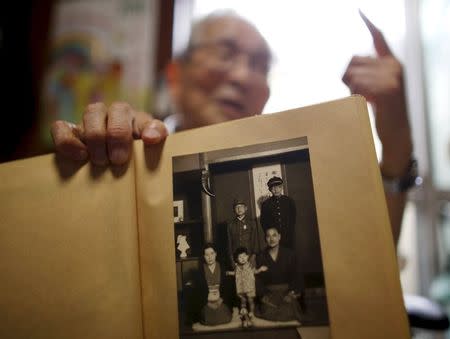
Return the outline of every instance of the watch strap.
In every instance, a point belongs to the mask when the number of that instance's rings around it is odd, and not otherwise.
[[[412,157],[409,163],[405,174],[400,177],[390,177],[386,176],[381,172],[384,187],[385,191],[391,193],[402,193],[407,191],[411,188],[420,185],[422,181],[418,174],[417,160]]]

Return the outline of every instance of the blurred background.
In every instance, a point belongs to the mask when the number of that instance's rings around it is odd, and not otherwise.
[[[94,101],[125,100],[136,108],[151,112],[163,112],[165,103],[164,79],[161,75],[168,61],[186,45],[192,21],[216,9],[231,8],[254,23],[269,42],[275,54],[275,64],[270,75],[272,94],[263,113],[270,113],[347,96],[350,92],[340,79],[352,55],[374,55],[372,40],[357,12],[359,8],[382,30],[395,55],[404,63],[415,151],[424,184],[410,193],[399,248],[399,261],[403,288],[406,293],[428,296],[450,310],[450,4],[449,0],[349,0],[341,1],[323,0],[307,1],[170,0],[41,0],[12,2],[2,12],[0,37],[3,92],[1,120],[0,163],[53,152],[49,128],[51,122],[60,119],[78,122],[85,106]],[[423,333],[424,338],[450,338],[450,334]],[[382,146],[373,134],[378,155]]]

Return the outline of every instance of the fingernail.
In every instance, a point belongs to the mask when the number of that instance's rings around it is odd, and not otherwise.
[[[153,140],[158,139],[158,141],[162,137],[159,131],[154,128],[147,128],[143,133],[142,137],[147,139],[151,139]]]
[[[114,147],[111,152],[110,159],[113,164],[124,164],[128,159],[129,153],[127,148],[125,147]]]

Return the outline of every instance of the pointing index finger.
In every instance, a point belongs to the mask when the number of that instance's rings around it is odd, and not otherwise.
[[[380,57],[392,55],[391,51],[383,35],[379,29],[371,22],[363,12],[359,9],[359,13],[362,19],[366,25],[373,39],[374,46],[377,53]]]

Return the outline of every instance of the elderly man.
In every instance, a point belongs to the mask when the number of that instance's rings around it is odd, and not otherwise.
[[[177,111],[175,130],[182,130],[260,114],[269,96],[268,75],[271,63],[271,55],[267,42],[253,25],[233,13],[224,12],[210,15],[198,22],[193,28],[189,44],[184,54],[171,63],[168,79],[171,96]],[[383,146],[381,170],[386,179],[396,180],[408,177],[410,170],[412,147],[404,90],[402,66],[391,53],[380,31],[366,19],[378,56],[374,57],[353,57],[342,79],[352,92],[364,95],[373,106],[376,116],[376,127]],[[88,159],[97,165],[114,165],[126,163],[129,159],[133,138],[141,138],[145,144],[159,143],[166,137],[168,132],[163,122],[154,119],[147,113],[135,111],[129,104],[117,102],[108,107],[102,103],[95,103],[86,107],[82,122],[79,126],[63,121],[56,121],[51,128],[57,152],[72,159],[83,161]],[[399,190],[395,189],[386,193],[394,238],[397,242],[405,201],[405,185]]]

